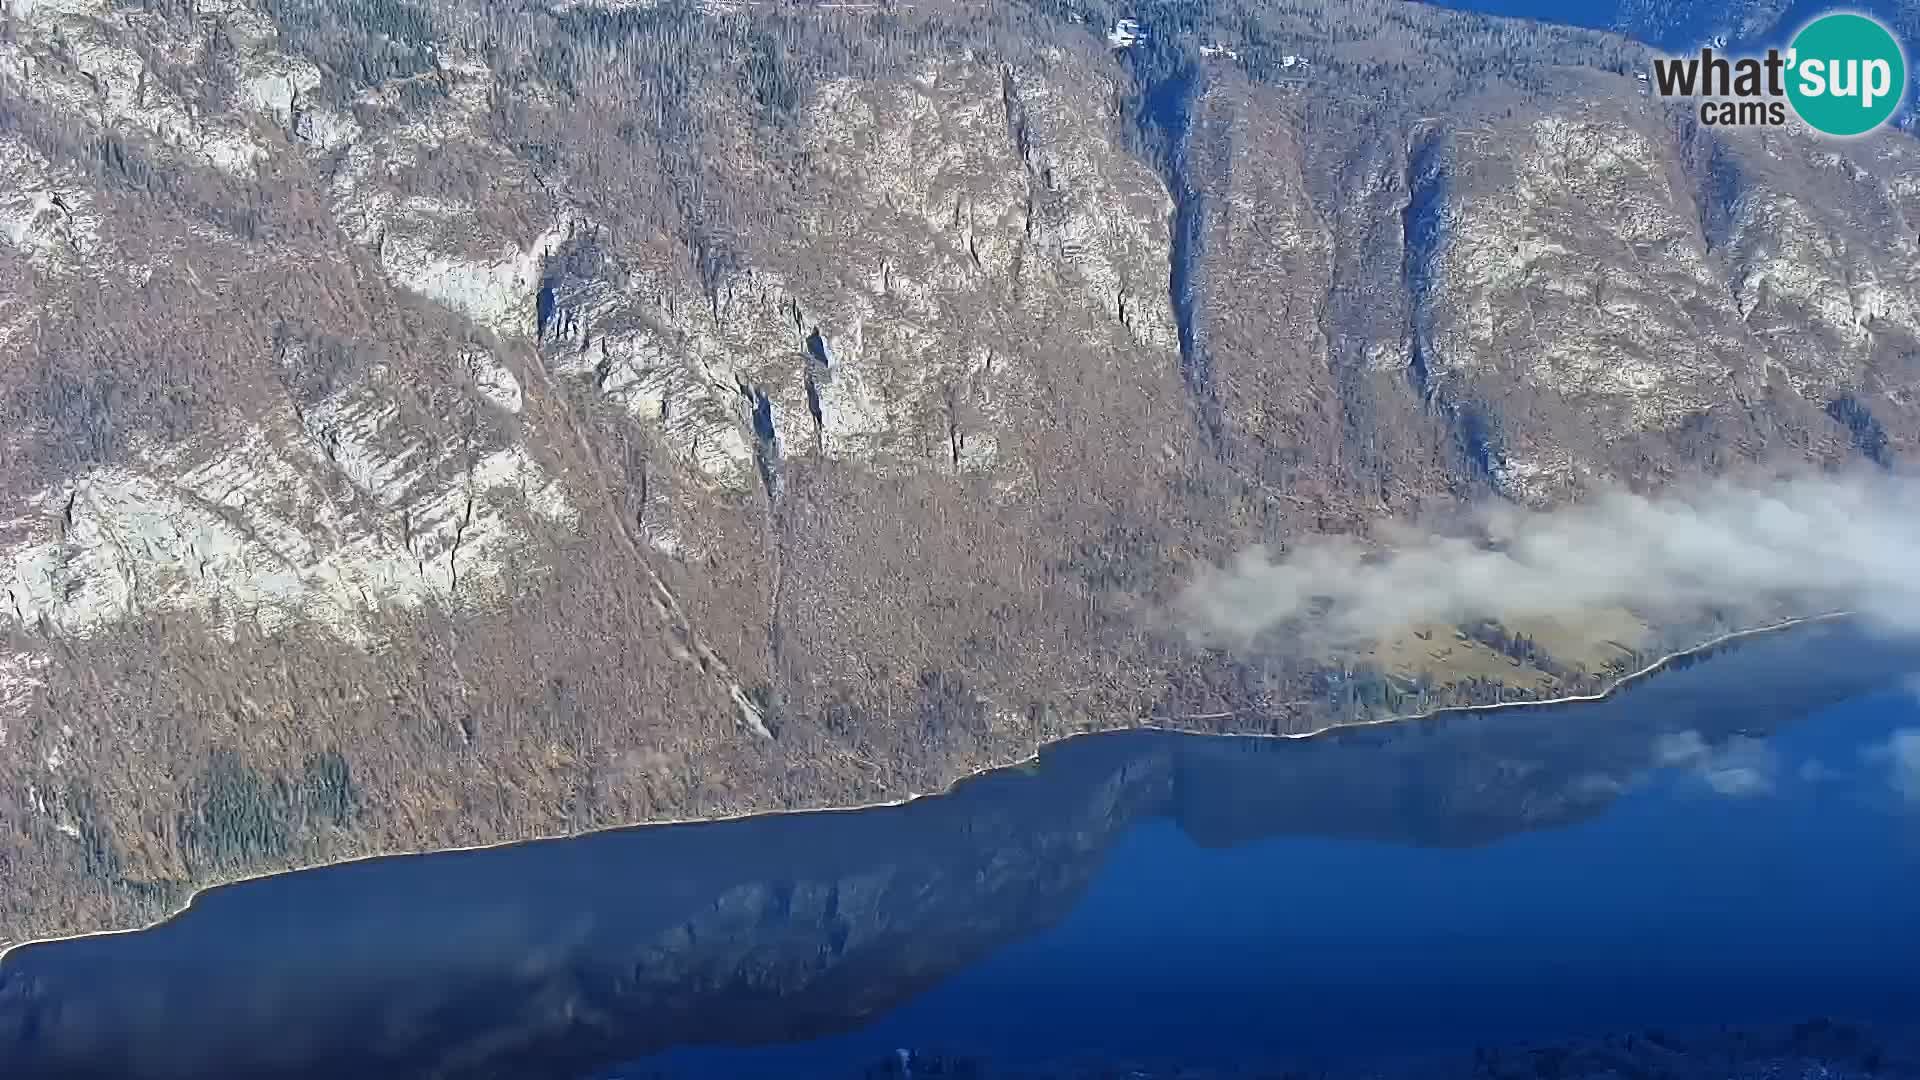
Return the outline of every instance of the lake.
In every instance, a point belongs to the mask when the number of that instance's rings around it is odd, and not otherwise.
[[[142,932],[22,946],[0,961],[0,1076],[854,1077],[902,1049],[983,1060],[1005,1069],[1073,1059],[1343,1065],[1633,1029],[1797,1021],[1816,1014],[1903,1024],[1920,1010],[1920,701],[1906,683],[1920,650],[1830,622],[1764,637],[1654,677],[1602,703],[1451,714],[1292,741],[1129,733],[1073,738],[1026,766],[990,773],[903,806],[630,829],[488,850],[368,860],[209,890],[176,919]]]

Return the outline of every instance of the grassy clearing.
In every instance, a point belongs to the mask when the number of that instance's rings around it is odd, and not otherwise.
[[[1510,656],[1484,642],[1473,639],[1462,628],[1444,624],[1417,624],[1403,633],[1382,639],[1359,652],[1357,658],[1398,679],[1424,679],[1441,688],[1471,679],[1494,680],[1514,689],[1545,692],[1559,688],[1563,681],[1550,668],[1598,670],[1646,645],[1653,636],[1647,624],[1631,612],[1617,607],[1571,617],[1536,617],[1511,619],[1500,624],[1507,632],[1533,640],[1543,659],[1534,663]]]

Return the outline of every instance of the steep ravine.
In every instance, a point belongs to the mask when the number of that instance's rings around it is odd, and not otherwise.
[[[1207,211],[1205,191],[1190,173],[1189,152],[1194,133],[1193,100],[1204,88],[1204,73],[1189,61],[1170,68],[1158,53],[1147,53],[1147,58],[1132,65],[1134,77],[1141,83],[1135,121],[1148,145],[1157,147],[1156,161],[1175,204],[1170,227],[1168,292],[1177,328],[1182,380],[1187,389],[1197,424],[1207,441],[1219,452],[1224,432],[1219,399],[1207,346],[1198,326],[1198,295],[1205,287],[1204,223]]]

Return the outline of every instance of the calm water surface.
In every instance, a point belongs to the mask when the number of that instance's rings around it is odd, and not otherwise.
[[[1007,1061],[1096,1055],[1203,1062],[1319,1060],[1470,1049],[1475,1045],[1690,1024],[1787,1022],[1827,1013],[1891,1023],[1920,1016],[1920,805],[1920,766],[1920,709],[1909,695],[1889,692],[1827,708],[1771,738],[1738,737],[1700,753],[1686,739],[1665,748],[1691,760],[1620,779],[1628,788],[1593,818],[1471,847],[1417,846],[1384,838],[1272,837],[1225,849],[1204,847],[1174,819],[1145,820],[1121,836],[1077,907],[1057,925],[1008,947],[863,1030],[800,1047],[669,1055],[667,1075],[789,1076],[797,1063],[822,1073],[905,1046]],[[1903,728],[1914,737],[1911,777],[1897,775],[1889,749]]]
[[[24,947],[0,962],[0,1076],[852,1076],[901,1047],[975,1055],[1008,1065],[1089,1055],[1203,1062],[1338,1062],[1631,1028],[1788,1020],[1819,1014],[1901,1022],[1920,1012],[1920,704],[1902,680],[1920,667],[1915,650],[1829,625],[1766,639],[1653,680],[1602,705],[1458,715],[1289,743],[1133,734],[1075,739],[1046,753],[1037,767],[992,774],[907,807],[631,830],[488,851],[368,861],[210,891],[177,920],[143,933]]]

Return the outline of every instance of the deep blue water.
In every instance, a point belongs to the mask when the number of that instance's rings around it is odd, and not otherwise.
[[[1895,1022],[1920,1015],[1920,707],[1908,692],[1886,692],[1826,708],[1770,738],[1749,740],[1647,771],[1596,819],[1464,849],[1316,837],[1274,838],[1226,850],[1202,849],[1168,818],[1141,822],[1122,836],[1077,907],[1056,927],[1009,946],[859,1032],[798,1047],[680,1054],[664,1060],[689,1075],[790,1075],[875,1060],[899,1047],[977,1055],[1000,1061],[1092,1055],[1224,1062],[1428,1053],[1497,1043],[1691,1024],[1784,1022],[1824,1013]],[[1904,774],[1889,745],[1903,730],[1916,740]],[[1667,739],[1666,754],[1678,759],[1689,746]]]
[[[901,1048],[1016,1067],[1078,1059],[1348,1067],[1542,1039],[1831,1016],[1875,1023],[1920,1019],[1920,703],[1903,685],[1920,667],[1920,647],[1832,623],[1764,638],[1651,679],[1603,703],[1455,714],[1289,742],[1127,733],[1073,739],[1046,750],[1034,766],[994,772],[906,806],[619,830],[568,840],[346,864],[210,890],[177,918],[143,932],[26,946],[0,959],[0,1077],[177,1080],[211,1076],[301,1078],[857,1077]]]

